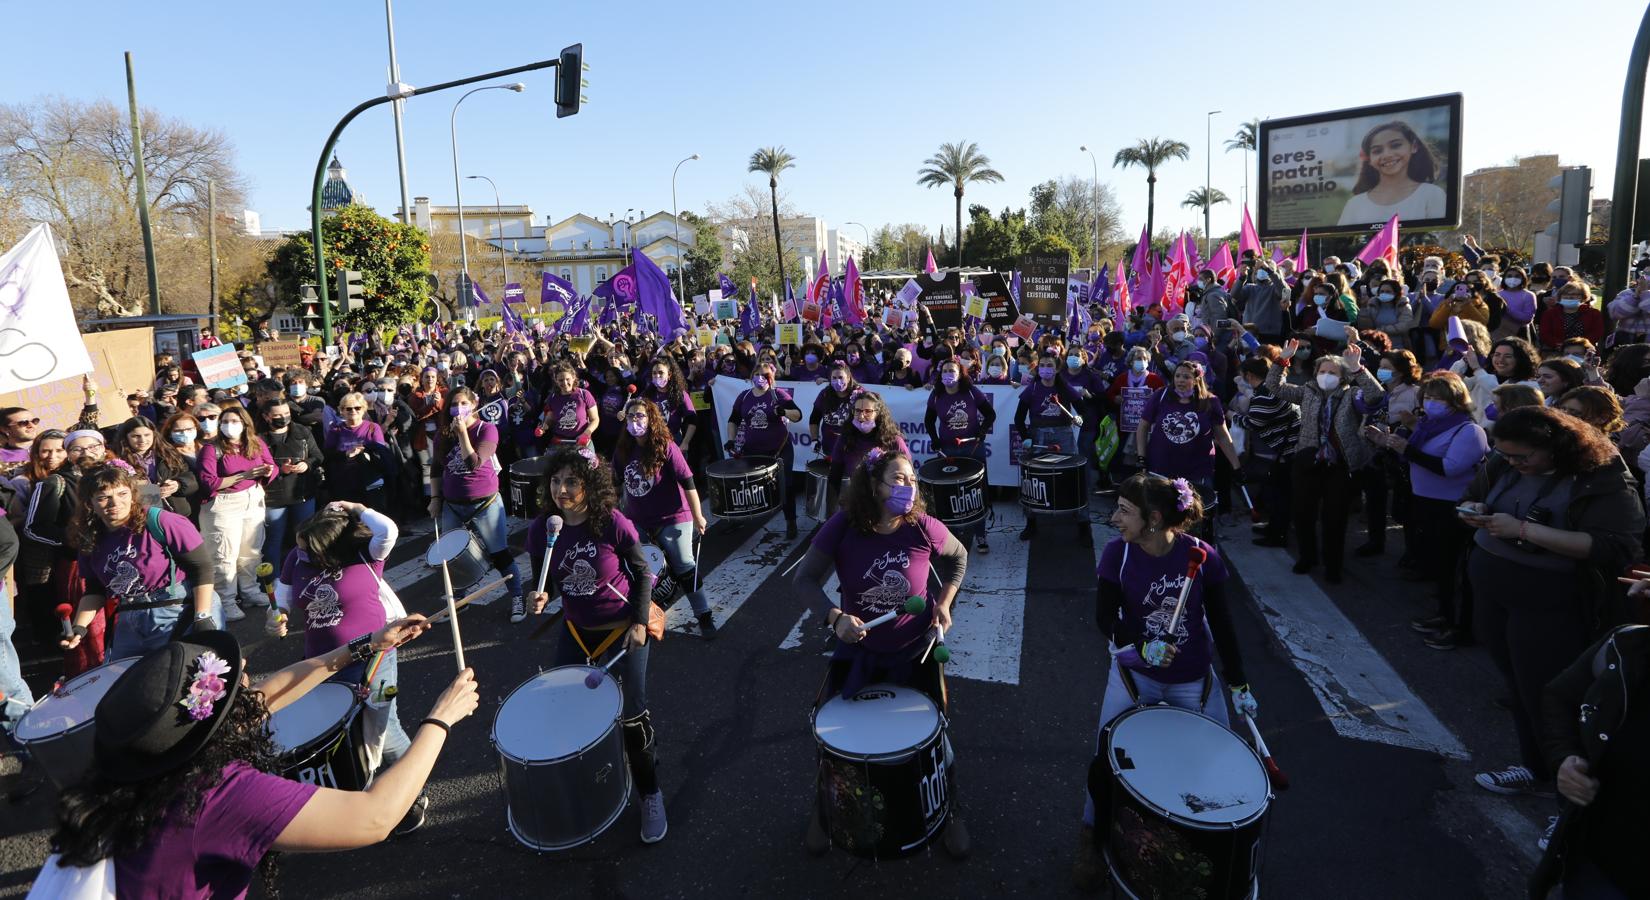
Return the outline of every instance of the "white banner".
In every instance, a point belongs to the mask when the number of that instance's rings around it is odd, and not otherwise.
[[[80,334],[56,252],[55,240],[48,225],[36,225],[17,245],[0,257],[0,392],[16,391],[92,372],[93,366]]]
[[[1019,391],[1013,386],[978,386],[990,399],[997,414],[993,430],[986,438],[987,482],[994,486],[1018,487],[1020,483],[1018,468],[1020,436],[1012,424]],[[930,393],[928,388],[907,389],[902,387],[872,386],[888,406],[917,464],[939,456],[923,427]],[[808,426],[809,416],[815,399],[828,385],[782,381],[775,385],[791,392],[803,415],[801,421],[788,426],[794,450],[794,471],[804,471],[808,462],[816,458]],[[712,384],[721,443],[728,441],[727,419],[739,394],[750,387],[747,381],[719,376]]]

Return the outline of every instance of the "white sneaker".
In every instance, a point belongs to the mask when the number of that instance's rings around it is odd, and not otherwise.
[[[1524,766],[1511,766],[1503,770],[1481,773],[1475,775],[1475,782],[1481,787],[1492,792],[1505,795],[1539,794],[1536,780],[1531,772]]]
[[[243,620],[246,616],[238,603],[231,601],[222,604],[223,610],[223,617],[226,622],[235,622]]]
[[[662,790],[642,797],[641,802],[642,827],[640,836],[643,843],[650,844],[658,842],[664,838],[668,830]]]
[[[1538,839],[1537,844],[1538,849],[1544,852],[1548,849],[1549,844],[1555,832],[1560,817],[1556,816],[1549,816],[1547,825],[1542,836]]]
[[[266,608],[270,605],[267,597],[261,594],[255,594],[249,599],[243,599],[239,601],[241,606],[247,608]]]

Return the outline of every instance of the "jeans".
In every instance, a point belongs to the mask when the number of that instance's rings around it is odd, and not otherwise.
[[[691,520],[662,527],[654,534],[654,539],[664,553],[672,576],[686,576],[692,580],[696,575],[696,560],[694,544],[694,527]],[[702,615],[710,611],[710,605],[704,591],[687,582],[683,587],[695,614]]]
[[[9,735],[17,722],[35,701],[22,675],[19,656],[12,642],[16,622],[10,594],[4,587],[0,587],[0,731]]]
[[[1162,683],[1134,670],[1130,671],[1138,697],[1132,697],[1121,673],[1119,665],[1115,658],[1111,662],[1096,738],[1096,755],[1104,751],[1100,743],[1101,733],[1110,722],[1130,708],[1161,703],[1201,713],[1224,726],[1229,724],[1222,682],[1211,673],[1214,683],[1210,685],[1207,700],[1203,696],[1205,679],[1177,684]],[[1096,825],[1096,811],[1092,796],[1086,796],[1082,822],[1090,827]]]
[[[291,505],[282,507],[266,507],[265,528],[262,553],[262,560],[272,565],[275,575],[279,576],[286,552],[296,543],[289,540],[299,526],[312,517],[316,510],[316,502],[313,497]]]
[[[411,739],[400,721],[397,707],[398,699],[393,697],[389,703],[380,767],[381,771],[399,760],[411,746]],[[398,653],[391,651],[385,655],[379,667],[373,684],[369,686],[369,697],[381,696],[382,691],[389,687],[398,687]],[[357,681],[348,681],[352,688]],[[375,736],[367,735],[369,741]]]
[[[169,643],[174,638],[180,617],[187,615],[193,617],[193,585],[184,581],[185,597],[179,604],[118,612],[105,659],[111,661],[124,658],[144,655]],[[223,604],[220,597],[214,596],[212,607],[212,628],[224,629]]]
[[[518,597],[525,597],[525,586],[513,553],[508,550],[507,518],[502,497],[496,494],[479,501],[464,501],[446,500],[442,505],[441,526],[444,532],[465,525],[483,545],[497,572],[509,580],[505,590]]]
[[[254,604],[263,600],[256,578],[256,567],[261,558],[265,529],[264,491],[262,486],[254,485],[244,490],[222,493],[203,504],[201,515],[201,532],[209,547],[214,561],[214,587],[224,603],[233,603],[243,597]]]
[[[658,792],[656,738],[648,712],[646,694],[646,669],[650,641],[626,653],[609,671],[619,682],[623,699],[621,722],[626,750],[626,759],[639,794],[645,797]],[[568,625],[559,626],[560,633],[553,661],[554,666],[581,665],[586,662],[585,652],[574,639]],[[592,651],[605,634],[600,630],[581,630],[581,636]],[[600,656],[611,660],[625,639],[622,635]],[[621,625],[628,629],[628,622]]]

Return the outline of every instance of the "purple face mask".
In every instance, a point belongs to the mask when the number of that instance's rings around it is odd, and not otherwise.
[[[848,383],[847,379],[839,377],[833,377],[831,380],[831,385],[836,391],[841,392],[846,390]]]
[[[875,428],[876,424],[875,420],[867,420],[853,419],[853,426],[862,433],[868,434]]]
[[[764,390],[768,388],[770,384],[769,378],[764,375],[758,375],[753,377],[753,384],[757,389]]]
[[[890,512],[896,515],[904,515],[910,512],[914,506],[916,491],[915,485],[894,485],[889,488],[889,495],[885,501],[885,508]]]
[[[1043,379],[1052,379],[1055,374],[1055,369],[1051,366],[1039,366],[1038,371],[1039,377]]]
[[[951,386],[955,385],[958,379],[958,373],[951,371],[947,371],[941,373],[941,381],[946,386]]]
[[[655,387],[659,389],[663,389],[667,387],[669,382],[669,375],[657,375],[652,378],[652,382]]]
[[[645,434],[648,428],[648,422],[644,420],[631,420],[627,422],[627,430],[633,437],[640,438]]]

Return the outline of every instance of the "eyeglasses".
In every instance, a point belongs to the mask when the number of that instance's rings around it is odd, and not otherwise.
[[[219,419],[219,415],[204,415],[199,417],[199,421],[215,421]]]
[[[343,406],[339,408],[341,412],[358,411],[362,412],[366,411],[366,406]]]
[[[40,423],[41,419],[37,417],[30,419],[18,419],[7,422],[7,427],[37,426]]]
[[[1516,454],[1508,453],[1497,449],[1493,451],[1512,465],[1524,465],[1534,454],[1534,452],[1521,454]]]

